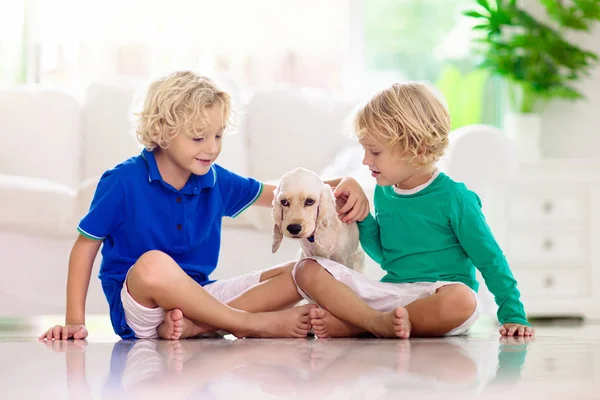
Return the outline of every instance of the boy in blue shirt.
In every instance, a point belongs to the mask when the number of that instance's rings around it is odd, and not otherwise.
[[[89,211],[77,227],[79,235],[71,251],[67,284],[66,322],[64,326],[57,325],[41,335],[40,339],[84,339],[88,334],[85,325],[85,303],[93,262],[102,243],[102,261],[99,276],[109,306],[112,328],[122,339],[145,338],[182,339],[222,329],[239,337],[305,337],[309,329],[309,306],[291,307],[301,299],[291,275],[294,262],[223,281],[213,281],[209,277],[218,263],[222,216],[235,217],[252,204],[271,207],[275,187],[235,174],[214,163],[221,151],[221,139],[229,117],[231,104],[229,95],[217,88],[211,80],[188,71],[174,73],[152,83],[148,89],[142,111],[137,115],[136,136],[145,148],[140,155],[129,159],[104,173],[99,182]],[[331,181],[332,186],[339,184],[337,192],[355,192],[358,183],[351,179]]]

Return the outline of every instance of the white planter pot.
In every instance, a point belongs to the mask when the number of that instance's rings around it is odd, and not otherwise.
[[[541,160],[541,116],[537,114],[528,114],[508,113],[504,119],[504,129],[507,135],[516,145],[518,150],[520,161],[533,162]]]

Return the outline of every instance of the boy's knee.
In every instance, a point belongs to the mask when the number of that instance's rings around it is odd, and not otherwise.
[[[446,317],[457,322],[457,326],[459,326],[470,318],[475,311],[477,304],[475,296],[472,290],[465,285],[459,284],[455,284],[446,287],[446,298],[443,304],[442,317]]]
[[[169,272],[169,266],[174,262],[170,256],[161,251],[156,250],[152,250],[143,254],[136,262],[130,270],[128,274],[128,280],[134,280],[139,284],[149,287],[154,287],[165,281],[166,276]]]
[[[292,272],[292,275],[297,285],[301,288],[308,287],[315,278],[319,273],[323,272],[323,267],[314,260],[312,259],[304,259],[297,262]]]

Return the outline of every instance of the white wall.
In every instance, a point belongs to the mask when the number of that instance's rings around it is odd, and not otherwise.
[[[575,85],[588,99],[575,102],[553,101],[544,112],[543,119],[542,153],[544,157],[555,157],[562,158],[583,157],[600,158],[600,130],[598,126],[600,119],[600,64],[596,64],[589,78]],[[569,36],[577,45],[587,50],[600,54],[600,23],[590,35],[585,33]],[[522,4],[537,15],[544,15],[544,10],[538,0],[523,0]]]
[[[600,67],[596,66],[591,77],[577,86],[588,99],[576,103],[558,102],[548,107],[543,117],[543,129],[542,150],[544,155],[550,157],[591,157],[600,158],[600,130],[598,126],[600,119]],[[594,33],[576,42],[590,51],[600,54],[600,29],[595,29]]]

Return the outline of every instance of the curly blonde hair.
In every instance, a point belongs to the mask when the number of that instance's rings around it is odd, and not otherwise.
[[[397,149],[402,152],[402,158],[411,164],[420,167],[432,166],[442,157],[448,145],[448,137],[451,127],[451,120],[448,110],[427,85],[416,82],[397,83],[378,93],[365,104],[358,109],[353,122],[355,134],[361,139],[365,137],[388,148]]]
[[[223,121],[227,121],[228,126],[231,112],[231,98],[227,93],[219,89],[211,79],[197,74],[191,71],[178,71],[151,82],[145,94],[141,111],[134,113],[135,119],[135,131],[137,139],[147,150],[151,151],[158,147],[167,148],[178,133],[183,132],[191,138],[203,137],[205,133],[203,128],[209,124],[207,109],[217,105],[222,108]]]

